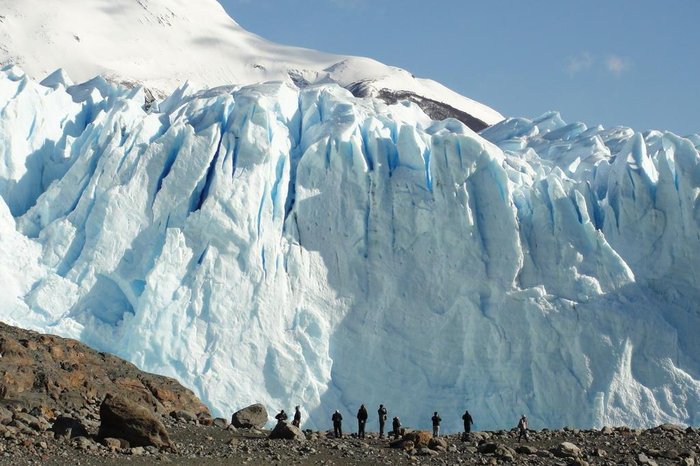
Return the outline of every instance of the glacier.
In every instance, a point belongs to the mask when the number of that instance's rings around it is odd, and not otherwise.
[[[168,97],[145,106],[145,89],[115,84],[99,77],[75,86],[59,71],[40,84],[16,67],[4,67],[0,75],[0,318],[11,324],[70,337],[128,359],[142,369],[172,376],[191,388],[220,416],[248,404],[263,401],[271,411],[302,404],[307,427],[327,428],[334,408],[352,415],[360,404],[384,404],[407,425],[427,428],[432,411],[441,411],[446,430],[459,431],[463,409],[472,411],[478,429],[510,428],[526,412],[533,427],[625,425],[646,426],[667,422],[700,425],[700,280],[694,267],[700,262],[700,137],[567,124],[554,112],[533,120],[512,117],[477,134],[456,120],[431,121],[415,103],[358,98],[334,83],[300,88],[282,82],[199,90],[183,85]]]

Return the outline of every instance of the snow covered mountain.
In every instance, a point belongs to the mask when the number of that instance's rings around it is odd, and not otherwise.
[[[700,138],[565,124],[555,113],[537,120],[509,119],[477,135],[456,120],[432,121],[413,102],[391,104],[360,98],[333,84],[305,87],[281,83],[193,92],[184,88],[145,111],[143,89],[116,86],[101,79],[66,89],[55,76],[47,88],[11,67],[0,73],[0,305],[3,321],[71,336],[135,362],[139,367],[179,378],[220,414],[257,400],[274,409],[300,404],[310,413],[309,425],[328,427],[328,415],[336,407],[352,414],[360,403],[385,404],[408,425],[425,427],[433,410],[441,410],[448,430],[456,430],[465,407],[473,412],[479,429],[510,427],[521,412],[528,412],[533,426],[700,423],[700,311],[700,279],[695,268],[700,261]]]
[[[82,0],[0,0],[0,60],[6,64],[0,75],[0,317],[15,325],[70,336],[129,359],[141,368],[175,377],[192,388],[220,415],[257,400],[275,409],[301,404],[309,414],[309,426],[327,427],[331,410],[338,408],[352,414],[360,403],[383,403],[407,425],[426,426],[433,411],[441,411],[448,430],[458,429],[462,410],[470,408],[480,429],[511,427],[521,413],[528,412],[533,427],[570,425],[700,423],[700,310],[700,278],[694,267],[700,262],[700,137],[565,124],[554,112],[536,120],[509,119],[438,84],[368,59],[335,56],[271,44],[239,28],[213,0],[122,0],[107,3]],[[498,123],[477,134],[449,115],[477,128]]]
[[[40,80],[60,68],[79,83],[101,74],[109,80],[130,85],[141,84],[165,96],[187,81],[196,88],[235,84],[242,85],[275,80],[293,81],[298,86],[333,82],[354,90],[357,95],[396,100],[397,96],[414,100],[435,117],[446,114],[457,118],[477,130],[502,120],[502,116],[493,109],[458,94],[432,80],[416,78],[406,71],[365,58],[335,55],[304,49],[274,44],[244,30],[228,16],[216,0],[116,0],[109,2],[82,0],[0,0],[0,65],[18,64],[29,76]]]

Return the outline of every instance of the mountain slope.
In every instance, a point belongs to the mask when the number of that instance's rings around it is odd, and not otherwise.
[[[408,426],[425,426],[434,410],[444,413],[446,430],[459,429],[459,413],[469,407],[481,429],[509,427],[525,411],[533,426],[652,425],[669,421],[700,424],[700,347],[698,342],[700,282],[694,267],[699,261],[700,139],[682,139],[673,134],[567,125],[554,113],[538,120],[510,119],[477,135],[455,120],[431,121],[416,105],[357,98],[335,84],[299,88],[281,83],[176,94],[145,111],[143,90],[119,87],[99,79],[71,91],[41,86],[14,68],[0,73],[0,280],[2,317],[18,325],[61,333],[122,356],[142,368],[178,378],[221,414],[257,400],[281,408],[300,404],[310,413],[308,426],[327,427],[329,413],[338,408],[352,414],[360,403],[384,404]]]
[[[378,95],[381,90],[408,93],[435,101],[464,112],[480,122],[473,129],[479,129],[502,120],[502,115],[488,107],[458,94],[433,81],[414,77],[406,71],[365,58],[341,56],[274,44],[244,30],[230,18],[215,0],[118,0],[107,2],[76,0],[0,0],[0,64],[17,64],[32,77],[39,80],[62,67],[74,81],[83,82],[99,74],[117,82],[139,83],[167,95],[186,81],[192,81],[193,87],[249,84],[273,80],[292,80],[300,85],[334,81],[344,87],[363,87],[366,95]]]

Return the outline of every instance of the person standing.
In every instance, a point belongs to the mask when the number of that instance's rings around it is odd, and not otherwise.
[[[363,403],[359,409],[357,414],[358,426],[358,438],[365,438],[365,427],[368,416],[368,413]]]
[[[384,437],[385,422],[386,422],[388,413],[386,408],[385,408],[383,404],[380,404],[377,412],[378,414],[380,431],[379,433],[379,437],[380,439]]]
[[[439,437],[441,418],[438,414],[438,412],[434,412],[434,414],[431,419],[432,419],[433,431],[433,437]]]
[[[468,410],[464,410],[466,411],[462,417],[464,424],[464,433],[469,434],[471,431],[471,427],[473,423],[473,419],[470,414]]]
[[[400,434],[401,424],[399,419],[396,415],[393,419],[392,424],[394,439],[398,439]]]
[[[335,438],[342,438],[342,416],[338,409],[336,410],[332,416],[333,427],[334,429],[334,434]]]
[[[279,424],[280,423],[287,420],[288,418],[288,417],[284,410],[281,410],[275,417]]]
[[[524,437],[527,442],[528,438],[528,422],[527,417],[523,413],[519,421],[518,426],[519,433],[518,442],[520,443],[522,438]]]
[[[300,406],[296,406],[295,409],[295,411],[293,419],[292,424],[297,427],[300,427],[301,415],[300,410]]]

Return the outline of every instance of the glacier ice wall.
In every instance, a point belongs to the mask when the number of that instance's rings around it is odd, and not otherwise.
[[[0,71],[0,316],[12,324],[69,336],[131,360],[141,368],[179,378],[222,416],[247,403],[262,401],[272,410],[301,404],[309,415],[308,426],[327,427],[331,410],[338,408],[352,415],[360,403],[385,405],[407,425],[427,426],[432,411],[441,411],[448,430],[458,430],[462,410],[471,409],[479,429],[511,427],[522,411],[528,413],[533,426],[700,423],[700,311],[700,280],[694,267],[700,262],[700,138],[565,124],[556,113],[534,120],[510,119],[478,135],[454,120],[433,122],[411,103],[392,105],[354,97],[337,86],[316,86],[301,90],[275,83],[195,92],[185,86],[146,112],[142,90],[118,87],[99,78],[75,87],[55,75],[50,87],[35,83],[15,67]]]

